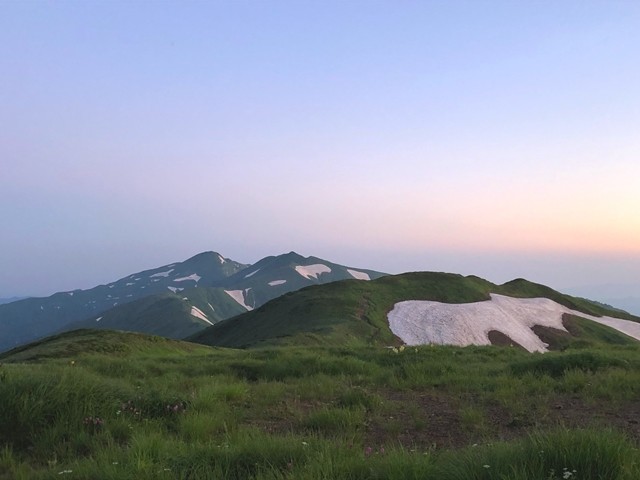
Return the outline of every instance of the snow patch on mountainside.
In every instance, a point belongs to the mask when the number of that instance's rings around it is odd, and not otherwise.
[[[360,280],[364,280],[368,281],[372,279],[370,277],[367,273],[354,270],[350,269],[347,269],[347,272],[351,275],[356,279]]]
[[[224,264],[226,261],[226,259],[219,254],[218,253],[218,257],[221,264]]]
[[[274,286],[281,285],[286,283],[286,280],[275,280],[268,282],[269,287],[270,286]]]
[[[175,270],[174,269],[170,269],[170,270],[162,272],[160,272],[150,275],[150,278],[164,277],[168,277],[171,272]]]
[[[406,301],[397,303],[388,315],[390,330],[408,345],[438,344],[464,346],[473,345],[491,345],[487,334],[493,330],[499,331],[529,351],[546,352],[548,347],[530,328],[537,325],[566,331],[562,323],[562,315],[566,313],[588,319],[612,327],[640,341],[640,323],[609,317],[599,317],[572,310],[547,298],[515,298],[491,293],[491,300],[480,302],[461,304],[452,304],[430,301]]]
[[[198,318],[206,322],[211,325],[213,325],[213,324],[206,316],[201,310],[194,306],[192,306],[190,314],[193,316]]]
[[[104,317],[101,316],[97,318],[96,321],[97,322],[98,322]]]
[[[323,264],[314,264],[312,265],[307,265],[305,266],[301,265],[297,265],[295,268],[296,272],[302,276],[308,279],[314,278],[317,279],[319,274],[326,273],[330,273],[331,269],[327,266]]]
[[[244,277],[245,279],[250,277],[256,274],[260,269],[258,269],[248,274]]]
[[[175,282],[180,282],[189,280],[193,280],[197,283],[202,277],[194,273],[194,274],[184,277],[179,278],[172,280]]]
[[[238,303],[249,311],[253,310],[253,307],[250,306],[245,303],[246,302],[245,297],[245,292],[242,290],[224,290],[225,292],[226,293]]]
[[[176,292],[184,290],[184,288],[181,288],[169,286],[167,288],[174,293],[178,293]]]

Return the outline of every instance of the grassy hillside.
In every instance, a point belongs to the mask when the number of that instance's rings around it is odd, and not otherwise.
[[[194,306],[212,323],[246,312],[245,308],[241,306],[220,288],[194,288],[176,293],[164,293],[151,296],[111,309],[99,315],[87,320],[67,325],[65,329],[89,328],[110,329],[145,332],[176,339],[180,339],[202,330],[210,324],[191,313]]]
[[[7,363],[15,363],[41,361],[55,359],[73,359],[83,356],[97,354],[106,354],[114,356],[124,356],[132,354],[152,354],[157,355],[181,353],[190,353],[200,351],[209,351],[206,347],[187,342],[177,341],[163,337],[117,331],[108,331],[100,332],[88,329],[82,329],[67,332],[25,345],[0,354],[0,362]]]
[[[58,336],[4,356],[0,379],[0,478],[13,479],[242,479],[354,479],[523,480],[527,479],[634,480],[640,477],[640,351],[636,344],[534,355],[510,347],[430,347],[389,349],[377,347],[286,347],[246,350],[216,349],[134,334],[80,331]]]
[[[547,297],[570,308],[596,315],[606,314],[633,320],[640,320],[624,312],[609,310],[585,300],[564,295],[547,287],[519,279],[499,286],[475,276],[463,276],[454,274],[427,272],[419,272],[383,277],[369,282],[345,281],[310,287],[283,296],[266,304],[259,309],[222,322],[190,337],[191,341],[204,344],[231,347],[241,347],[280,344],[324,344],[328,345],[349,344],[359,345],[366,344],[391,345],[398,342],[388,327],[387,314],[397,302],[408,300],[429,300],[450,303],[465,303],[489,300],[492,293],[521,297]]]

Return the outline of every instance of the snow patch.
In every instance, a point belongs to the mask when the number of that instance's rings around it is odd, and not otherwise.
[[[268,282],[269,287],[270,286],[274,286],[281,285],[287,282],[285,281],[287,280],[276,280]]]
[[[125,284],[127,285],[125,286],[131,286],[135,284],[131,282],[130,282]]]
[[[208,306],[212,309],[211,310],[215,312],[215,310],[213,306],[209,303],[208,302]]]
[[[169,286],[167,288],[174,293],[184,290],[184,288],[180,288]]]
[[[219,254],[218,253],[218,257],[221,264],[224,264],[226,261],[226,259]]]
[[[74,294],[74,292],[68,292],[66,293],[70,296],[73,296]]]
[[[238,303],[249,311],[253,310],[253,307],[250,306],[245,303],[246,302],[245,297],[245,292],[247,292],[251,289],[247,289],[246,291],[240,290],[233,290],[229,291],[225,290],[224,291],[230,296]]]
[[[248,274],[244,277],[245,279],[250,277],[257,273],[260,269],[258,269]]]
[[[173,280],[174,282],[178,282],[190,280],[194,280],[197,283],[202,277],[194,273],[194,274],[184,277],[178,278]]]
[[[300,275],[308,279],[312,278],[317,279],[319,274],[326,273],[330,273],[331,269],[327,266],[323,264],[315,264],[311,265],[307,265],[305,266],[299,265],[294,268]]]
[[[367,273],[358,271],[357,270],[347,269],[347,272],[356,279],[368,281],[372,279],[370,277]]]
[[[211,325],[213,325],[213,324],[206,316],[201,310],[194,306],[192,306],[190,314],[193,316],[198,318],[206,322]]]
[[[501,332],[530,352],[547,352],[547,346],[530,328],[537,325],[566,331],[562,323],[562,314],[571,314],[609,326],[640,341],[640,323],[609,317],[599,317],[572,310],[547,298],[515,298],[491,293],[491,300],[480,302],[461,304],[452,304],[430,301],[406,301],[396,303],[388,316],[391,331],[408,345],[438,344],[464,346],[473,345],[491,345],[487,334],[493,330]]]
[[[104,317],[100,316],[102,317],[98,317],[96,320],[96,322],[98,322]]]
[[[175,270],[174,269],[170,269],[170,270],[162,272],[160,272],[150,275],[150,278],[163,277],[168,277],[171,272]]]

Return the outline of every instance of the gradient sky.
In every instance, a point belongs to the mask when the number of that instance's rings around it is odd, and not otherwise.
[[[397,273],[409,270],[440,270],[474,274],[499,282],[522,276],[557,288],[606,283],[640,283],[640,2],[592,1],[252,1],[227,2],[5,1],[0,3],[0,297],[49,294],[61,290],[86,288],[211,249],[246,263],[291,250],[345,264]]]

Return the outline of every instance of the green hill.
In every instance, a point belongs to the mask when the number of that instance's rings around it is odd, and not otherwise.
[[[121,356],[143,354],[164,355],[182,353],[205,352],[211,349],[187,342],[173,340],[158,336],[151,336],[137,333],[114,331],[99,331],[87,329],[82,329],[55,335],[11,350],[0,354],[0,362],[7,363],[39,362],[56,359],[76,359],[84,355],[105,354],[112,356]]]
[[[489,300],[492,293],[524,298],[545,297],[569,308],[593,315],[608,315],[635,321],[640,319],[624,312],[609,310],[600,305],[562,294],[547,287],[520,279],[499,286],[478,277],[434,272],[417,272],[379,278],[370,282],[345,281],[311,287],[279,297],[258,309],[219,323],[188,338],[189,341],[210,345],[233,347],[251,347],[276,344],[360,344],[391,345],[400,343],[389,328],[387,314],[397,302],[409,300],[428,300],[449,303],[468,303]]]

